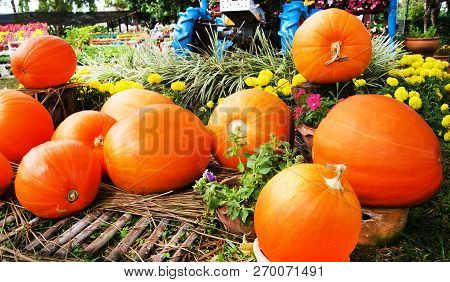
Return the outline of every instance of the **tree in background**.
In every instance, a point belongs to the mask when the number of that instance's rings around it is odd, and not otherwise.
[[[154,0],[150,1],[146,0],[105,0],[106,6],[124,10],[138,10],[142,12],[146,18],[142,19],[152,23],[158,22],[166,24],[177,20],[179,12],[186,10],[187,7],[192,6],[194,7],[199,5],[199,0],[173,0],[169,1],[165,0]]]
[[[72,11],[74,6],[76,6],[78,10],[79,9],[80,9],[84,6],[88,7],[90,12],[91,11],[96,11],[96,9],[95,0],[39,0],[39,3],[37,11],[44,12],[55,12]]]
[[[442,2],[441,0],[424,0],[424,12],[425,10],[424,17],[424,30],[426,31],[430,25],[430,20],[432,26],[436,26],[437,24],[437,19],[439,15]]]

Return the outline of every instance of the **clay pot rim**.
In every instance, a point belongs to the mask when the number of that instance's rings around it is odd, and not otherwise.
[[[258,238],[256,238],[253,243],[253,252],[256,258],[257,262],[270,262],[270,260],[266,257],[262,251],[259,246]]]
[[[433,41],[438,40],[440,39],[439,35],[438,37],[423,37],[419,38],[411,37],[405,37],[404,40],[407,41]]]

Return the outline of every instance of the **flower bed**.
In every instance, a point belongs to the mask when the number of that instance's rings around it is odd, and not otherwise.
[[[28,38],[34,37],[39,35],[48,34],[48,25],[45,23],[31,23],[26,25],[18,24],[14,24],[0,25],[0,51],[5,50],[8,46],[8,42],[22,41]]]

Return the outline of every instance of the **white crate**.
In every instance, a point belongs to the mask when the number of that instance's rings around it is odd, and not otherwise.
[[[225,12],[244,11],[252,11],[256,9],[256,6],[253,0],[221,0],[220,3],[220,8],[221,12]]]

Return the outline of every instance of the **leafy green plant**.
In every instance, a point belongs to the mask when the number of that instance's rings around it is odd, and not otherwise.
[[[195,182],[194,189],[202,195],[209,211],[212,215],[218,209],[224,206],[227,206],[226,214],[233,220],[237,218],[245,225],[249,225],[252,223],[255,204],[259,194],[264,185],[276,174],[282,170],[297,163],[303,162],[303,156],[297,155],[296,150],[291,148],[288,142],[284,141],[279,141],[272,133],[270,141],[255,149],[253,154],[247,155],[247,161],[239,184],[231,187],[227,185],[218,183],[213,175],[208,170],[204,173],[203,177]],[[230,151],[229,155],[236,155],[242,147],[242,143],[238,143],[233,150]]]
[[[406,37],[417,38],[423,38],[436,37],[437,35],[437,31],[435,27],[434,26],[430,27],[425,31],[422,31],[419,27],[413,26],[411,26],[406,36]]]
[[[94,33],[99,32],[104,32],[106,28],[99,26],[87,26],[85,27],[79,27],[81,28],[76,27],[66,30],[66,35],[65,40],[75,49],[79,51],[81,51],[83,47],[88,45],[90,40],[94,34]]]

